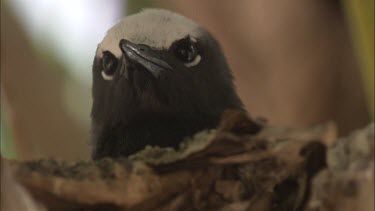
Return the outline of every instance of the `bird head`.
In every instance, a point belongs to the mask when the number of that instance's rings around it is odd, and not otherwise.
[[[220,46],[208,31],[191,20],[175,13],[159,9],[148,9],[139,13],[126,17],[110,29],[107,34],[97,48],[93,65],[93,98],[92,117],[94,122],[118,124],[119,123],[128,124],[141,113],[178,113],[214,116],[219,116],[225,109],[232,108],[242,109],[242,104],[234,89],[232,75]]]

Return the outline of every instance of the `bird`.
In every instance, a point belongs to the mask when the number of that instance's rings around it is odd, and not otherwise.
[[[92,96],[93,100],[91,114],[92,158],[95,160],[107,157],[112,158],[127,157],[141,150],[148,145],[153,146],[177,148],[182,140],[202,130],[216,128],[224,111],[228,109],[245,110],[242,102],[235,89],[233,76],[220,45],[210,32],[189,18],[165,9],[145,9],[138,13],[127,16],[108,30],[106,35],[98,45],[92,67],[93,82],[92,87]]]

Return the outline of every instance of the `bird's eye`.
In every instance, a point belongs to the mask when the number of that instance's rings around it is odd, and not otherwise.
[[[102,63],[102,75],[105,80],[112,80],[116,71],[118,63],[118,62],[117,58],[110,52],[109,51],[105,51],[103,52]]]
[[[190,38],[187,38],[180,40],[174,44],[173,51],[174,55],[180,60],[185,63],[185,65],[189,67],[194,66],[198,64],[200,60],[200,54],[199,56],[197,49],[195,41],[194,43]]]

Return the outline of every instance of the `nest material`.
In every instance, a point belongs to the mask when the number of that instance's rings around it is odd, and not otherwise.
[[[305,129],[297,129],[274,127],[253,122],[243,113],[233,111],[226,113],[220,126],[217,130],[203,131],[182,142],[179,150],[166,148],[148,147],[126,159],[90,161],[71,163],[53,160],[46,160],[11,163],[11,173],[16,176],[16,182],[26,188],[25,192],[30,194],[32,200],[42,205],[28,210],[207,210],[255,210],[259,211],[278,210],[282,211],[305,210],[311,211],[340,210],[369,210],[373,209],[374,155],[374,142],[373,125],[347,138],[336,141],[335,128],[332,123]],[[357,209],[348,209],[347,204],[353,207]]]

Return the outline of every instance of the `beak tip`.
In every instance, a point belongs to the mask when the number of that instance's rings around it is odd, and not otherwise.
[[[126,51],[126,47],[129,42],[130,41],[124,40],[126,39],[121,39],[119,43],[119,47],[124,54]]]

